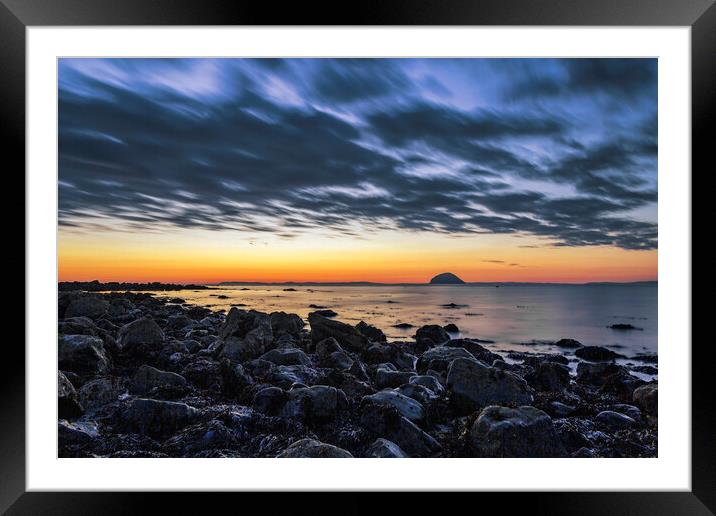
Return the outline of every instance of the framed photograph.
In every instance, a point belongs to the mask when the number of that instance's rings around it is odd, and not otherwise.
[[[1,1],[2,112],[9,149],[25,179],[25,347],[7,350],[0,460],[0,507],[12,514],[142,511],[147,500],[136,491],[479,491],[481,497],[526,491],[515,500],[543,514],[712,514],[716,505],[712,402],[706,350],[692,343],[691,270],[692,169],[713,162],[707,148],[716,88],[716,8],[711,0],[636,2],[541,1],[479,2],[381,2],[349,15],[308,6],[281,8],[244,3],[39,1]],[[187,500],[161,501],[187,512]],[[371,506],[355,495],[351,504],[366,510]]]

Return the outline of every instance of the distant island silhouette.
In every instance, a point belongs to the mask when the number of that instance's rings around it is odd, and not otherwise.
[[[465,284],[465,282],[453,273],[448,272],[444,272],[435,276],[430,280],[430,284],[450,285],[459,284]]]

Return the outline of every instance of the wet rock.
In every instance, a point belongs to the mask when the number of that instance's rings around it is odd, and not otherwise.
[[[538,391],[555,392],[559,392],[569,386],[570,382],[570,371],[568,367],[562,364],[547,361],[540,363],[529,373],[524,376],[529,385]]]
[[[400,346],[393,344],[372,344],[363,352],[362,357],[366,364],[372,364],[391,363],[399,370],[414,371],[418,357],[404,351]]]
[[[289,446],[286,450],[277,455],[277,458],[353,458],[352,454],[341,448],[312,439],[306,438],[298,441]]]
[[[550,417],[544,412],[532,406],[523,406],[516,408],[511,408],[500,406],[489,406],[484,409],[472,425],[469,435],[470,443],[482,457],[566,457],[566,451],[553,425]]]
[[[417,365],[418,371],[425,371],[429,369],[440,371],[446,371],[449,367],[453,360],[460,358],[475,360],[475,357],[467,350],[461,347],[438,346],[427,350],[418,360]]]
[[[609,376],[620,373],[625,372],[625,369],[621,366],[611,363],[579,363],[577,367],[577,382],[582,384],[600,386],[604,384]]]
[[[302,330],[305,325],[305,323],[302,318],[295,314],[282,312],[272,312],[270,315],[270,323],[274,336],[279,336],[287,334],[292,335],[298,334]]]
[[[171,372],[161,371],[146,364],[139,367],[133,378],[130,388],[130,392],[136,394],[144,394],[149,392],[153,389],[160,387],[184,387],[187,383],[185,378],[178,374]]]
[[[618,412],[606,410],[608,411],[603,411],[597,414],[595,418],[596,421],[612,429],[622,429],[629,428],[636,425],[635,420],[624,414]]]
[[[632,375],[625,371],[621,371],[621,372],[608,376],[605,380],[601,388],[601,392],[615,395],[619,399],[626,402],[632,400],[634,390],[645,383],[644,381]]]
[[[649,415],[654,416],[658,416],[658,384],[654,383],[641,386],[635,389],[633,393],[633,400],[636,405]]]
[[[356,360],[353,364],[348,370],[347,372],[351,374],[359,380],[364,381],[369,381],[370,379],[366,368],[364,364],[360,360]]]
[[[405,458],[409,456],[396,444],[383,438],[380,438],[373,442],[366,452],[366,457],[371,458]]]
[[[551,416],[559,418],[567,417],[574,413],[575,407],[563,403],[558,401],[551,401],[548,406],[548,411]]]
[[[582,345],[578,340],[572,339],[567,338],[565,339],[561,339],[555,342],[554,345],[561,348],[573,349],[582,347]]]
[[[365,400],[361,405],[361,411],[360,424],[370,432],[396,443],[409,457],[423,457],[428,456],[440,450],[441,446],[434,438],[422,430],[412,422],[400,414],[396,408],[390,405]]]
[[[359,353],[368,348],[370,344],[368,339],[352,326],[338,321],[332,320],[315,313],[309,314],[309,323],[311,327],[311,336],[314,344],[332,336],[343,348],[353,352]]]
[[[189,424],[198,417],[198,413],[196,409],[184,403],[139,398],[130,402],[122,415],[125,422],[133,429],[143,434],[156,435],[173,432]]]
[[[291,389],[287,394],[287,401],[282,410],[282,414],[286,417],[295,418],[311,422],[322,422],[335,419],[341,412],[347,408],[347,401],[345,393],[339,389],[323,385],[318,385],[306,388]]]
[[[425,325],[418,329],[415,336],[416,342],[425,349],[443,344],[448,341],[450,337],[443,327],[436,325]]]
[[[259,358],[273,363],[277,365],[311,365],[311,360],[301,349],[274,349],[267,352],[260,357]]]
[[[60,335],[58,341],[58,361],[59,369],[74,372],[80,375],[87,375],[104,374],[110,371],[110,361],[106,353],[102,340],[96,337],[85,335]]]
[[[406,383],[395,389],[395,391],[418,402],[423,406],[428,407],[433,403],[439,399],[439,397],[435,392],[424,386],[416,384]]]
[[[93,295],[83,295],[71,301],[64,312],[64,318],[83,317],[81,316],[88,317],[92,319],[97,319],[106,314],[109,308],[109,302]]]
[[[393,406],[399,411],[401,415],[414,422],[419,422],[425,419],[425,411],[421,403],[394,390],[385,390],[366,397],[362,400],[367,400],[379,404],[385,404]]]
[[[383,331],[379,329],[374,326],[368,324],[361,320],[355,327],[357,331],[370,340],[374,342],[386,342],[387,339]]]
[[[625,404],[616,404],[611,408],[615,411],[628,416],[636,421],[640,421],[642,418],[641,410],[637,407],[633,405]]]
[[[252,310],[248,311],[242,310],[232,307],[227,315],[226,319],[219,331],[219,339],[221,343],[220,356],[239,361],[249,360],[261,356],[273,342],[273,334],[270,319],[267,314]]]
[[[120,350],[127,351],[136,354],[162,350],[164,342],[164,333],[156,322],[150,317],[144,317],[125,325],[119,329],[117,342]]]
[[[624,356],[605,348],[598,346],[584,346],[576,349],[575,354],[576,356],[585,360],[596,361],[610,361]]]
[[[459,328],[454,323],[450,323],[443,326],[444,330],[449,333],[459,333]]]
[[[78,391],[79,399],[85,409],[89,411],[94,411],[105,405],[117,401],[122,394],[127,393],[122,379],[114,377],[101,377],[85,383]]]
[[[485,406],[497,404],[531,404],[533,399],[526,381],[515,374],[488,366],[481,362],[463,358],[458,358],[452,362],[448,371],[447,384],[450,394],[451,403],[461,413],[466,414]]]
[[[72,419],[80,416],[83,414],[84,410],[80,402],[76,391],[73,385],[61,371],[58,371],[58,417],[61,419]]]
[[[319,373],[314,369],[310,367],[301,365],[296,365],[292,366],[278,366],[274,369],[266,376],[266,380],[271,383],[288,389],[293,383],[299,383],[307,385],[312,385],[318,382],[320,378]]]

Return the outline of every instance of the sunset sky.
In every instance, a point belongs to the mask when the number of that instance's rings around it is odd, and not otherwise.
[[[567,282],[655,280],[657,276],[657,61],[652,59],[61,59],[59,66],[59,280],[198,282],[239,281],[339,281],[426,282],[437,273],[451,271],[466,281],[544,281]]]

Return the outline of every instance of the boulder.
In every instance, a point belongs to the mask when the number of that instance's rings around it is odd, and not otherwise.
[[[516,408],[511,408],[500,406],[487,406],[480,414],[471,427],[469,434],[469,441],[478,454],[484,457],[566,457],[566,451],[553,425],[550,417],[544,412],[532,406],[523,406]]]
[[[631,418],[636,421],[640,421],[642,419],[642,415],[641,410],[637,407],[633,405],[625,404],[616,404],[611,408],[615,411],[630,417]]]
[[[323,385],[316,385],[311,387],[292,389],[287,393],[287,401],[282,410],[282,414],[286,417],[297,418],[305,421],[314,422],[322,422],[335,419],[339,413],[347,408],[347,399],[344,392],[336,388]]]
[[[429,369],[437,371],[447,371],[453,360],[460,358],[475,360],[475,357],[467,350],[461,347],[438,346],[427,350],[418,360],[416,368],[420,371],[425,371]]]
[[[227,315],[225,322],[219,330],[220,350],[220,356],[239,361],[254,359],[262,355],[273,341],[273,333],[269,315],[252,310],[248,311],[242,310],[232,307]]]
[[[277,458],[353,458],[353,455],[344,449],[309,438],[305,438],[295,442],[277,456]]]
[[[626,371],[623,367],[612,363],[586,363],[582,362],[577,365],[577,382],[582,384],[599,386],[603,385],[608,377],[614,374],[622,373]]]
[[[182,329],[193,324],[194,321],[185,314],[181,314],[173,315],[168,317],[166,327],[168,328],[177,330]]]
[[[72,419],[80,416],[83,414],[84,410],[80,402],[76,391],[73,385],[61,371],[58,371],[58,417],[61,419]]]
[[[252,408],[258,412],[271,416],[276,416],[280,414],[288,398],[287,394],[282,388],[271,386],[259,390],[254,396],[251,404]]]
[[[171,372],[162,371],[148,365],[142,365],[138,369],[133,378],[130,388],[130,392],[136,394],[144,394],[150,392],[152,389],[160,387],[170,387],[180,388],[186,385],[186,379],[181,375]]]
[[[76,445],[89,444],[99,437],[96,425],[92,422],[70,422],[61,418],[58,422],[58,445],[61,447],[71,445]]]
[[[164,344],[164,333],[156,322],[150,317],[145,317],[126,324],[121,327],[118,333],[117,343],[120,349],[125,351],[134,352],[140,354],[146,351],[160,351]]]
[[[451,402],[458,412],[466,414],[485,406],[497,404],[527,404],[532,403],[533,398],[526,381],[513,373],[488,366],[481,362],[464,358],[459,358],[453,361],[448,371],[447,381]]]
[[[90,381],[81,386],[78,392],[79,399],[85,409],[89,411],[95,410],[105,405],[116,401],[126,390],[121,379],[112,377],[102,377]]]
[[[558,418],[562,418],[567,417],[574,413],[576,409],[574,406],[571,406],[558,401],[551,401],[548,406],[548,410],[551,416]]]
[[[372,344],[363,352],[362,357],[366,364],[392,363],[398,369],[412,371],[416,368],[417,357],[404,351],[400,346],[393,344]]]
[[[635,420],[624,414],[614,411],[606,410],[598,413],[594,420],[612,429],[618,430],[632,427],[636,424]]]
[[[287,388],[296,383],[308,385],[312,385],[318,382],[320,378],[320,374],[314,369],[308,366],[300,365],[285,366],[281,365],[276,367],[270,373],[266,375],[266,380],[271,383],[282,387]]]
[[[451,333],[459,333],[459,329],[457,325],[453,323],[449,323],[442,327],[446,332]]]
[[[405,458],[409,456],[396,444],[388,440],[380,438],[373,442],[366,452],[366,457],[371,458]]]
[[[173,432],[193,422],[197,418],[198,410],[184,403],[139,398],[130,402],[122,415],[125,422],[134,430],[146,435],[159,435]]]
[[[98,374],[106,374],[110,369],[110,361],[106,353],[102,340],[96,337],[85,335],[60,335],[58,341],[58,361],[59,369],[74,372],[80,375],[86,376]]]
[[[436,377],[429,375],[420,375],[418,376],[414,376],[409,379],[409,383],[412,384],[421,385],[429,389],[435,393],[440,394],[444,391],[444,387]]]
[[[634,390],[645,383],[644,381],[636,377],[625,371],[621,371],[606,378],[601,388],[601,392],[612,394],[621,400],[627,402],[632,400]]]
[[[315,313],[311,313],[308,318],[311,329],[311,334],[312,342],[315,344],[332,336],[344,349],[359,353],[368,348],[370,344],[369,340],[354,327],[344,323],[324,317]]]
[[[442,344],[450,340],[450,337],[443,327],[436,325],[425,325],[417,330],[415,337],[417,343],[422,349],[426,349],[432,347]]]
[[[304,365],[311,366],[311,359],[301,350],[288,348],[289,349],[274,349],[267,352],[260,357],[261,360],[265,360],[278,365]]]
[[[530,372],[524,376],[529,385],[538,391],[547,392],[559,392],[569,386],[570,382],[570,371],[567,366],[554,362],[546,361],[540,363]]]
[[[296,314],[281,312],[272,312],[270,315],[270,323],[274,336],[278,337],[282,335],[294,335],[299,333],[305,325],[305,323],[301,317]]]
[[[462,348],[470,352],[477,359],[487,364],[491,364],[496,360],[502,359],[501,355],[491,352],[474,339],[452,339],[445,344],[446,347]]]
[[[395,407],[401,415],[414,422],[419,422],[425,419],[425,411],[421,403],[394,390],[385,390],[363,398],[378,404],[386,404]]]
[[[604,347],[598,346],[583,346],[577,348],[575,352],[576,356],[585,360],[596,361],[610,361],[624,356]]]
[[[390,388],[397,387],[409,381],[416,373],[395,370],[383,364],[376,369],[375,378],[375,386],[379,389]]]
[[[392,405],[374,402],[370,400],[364,400],[361,404],[360,424],[369,431],[376,435],[389,440],[396,444],[410,457],[424,457],[429,456],[440,450],[441,446],[434,438],[422,430],[408,419],[401,415],[399,411]]]
[[[633,400],[636,405],[649,415],[654,416],[658,416],[658,384],[654,383],[643,385],[634,390],[633,395]]]
[[[109,302],[94,295],[84,295],[71,301],[64,312],[64,318],[83,317],[81,316],[88,317],[92,319],[97,319],[106,314],[109,308]]]
[[[370,340],[374,342],[387,342],[387,338],[383,331],[374,326],[368,324],[361,320],[355,327],[358,332]]]

